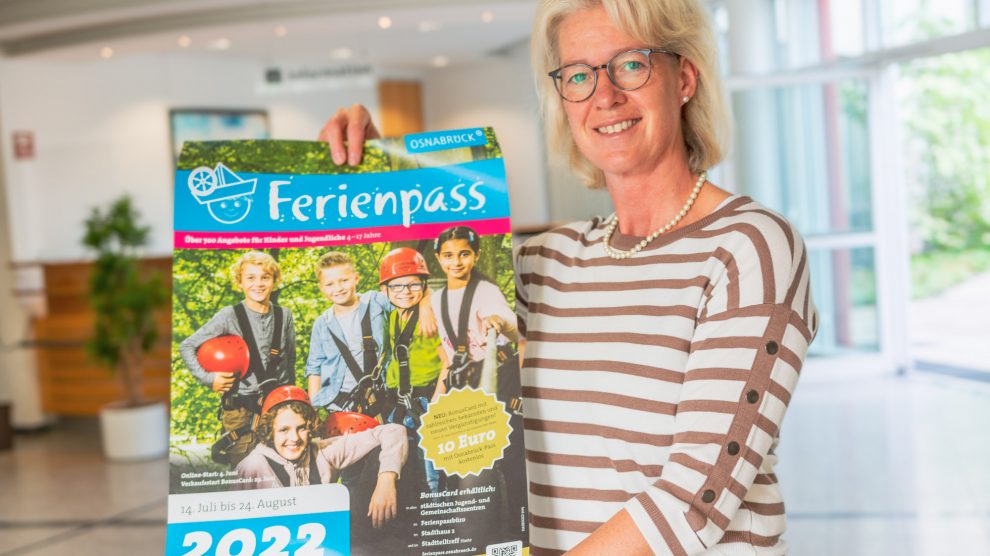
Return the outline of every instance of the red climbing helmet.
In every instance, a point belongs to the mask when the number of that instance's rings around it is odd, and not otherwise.
[[[250,363],[249,348],[242,337],[234,335],[226,335],[213,338],[201,344],[197,351],[197,359],[199,363],[208,373],[233,373],[242,379],[247,374]]]
[[[308,395],[303,389],[293,385],[284,385],[276,388],[266,397],[262,407],[262,415],[266,414],[277,405],[289,401],[299,401],[307,404],[311,403]]]
[[[413,275],[419,275],[424,277],[428,277],[430,273],[425,259],[419,252],[414,249],[406,247],[402,247],[393,250],[386,254],[381,263],[380,276],[380,284],[383,284],[395,278]]]
[[[340,411],[331,413],[327,418],[322,427],[323,436],[327,438],[332,437],[361,432],[375,427],[380,424],[377,420],[371,417],[360,413]]]

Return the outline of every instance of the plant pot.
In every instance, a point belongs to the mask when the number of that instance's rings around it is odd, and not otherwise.
[[[100,408],[100,420],[104,454],[108,459],[116,461],[131,461],[152,459],[164,456],[168,450],[168,413],[166,405],[162,402],[156,402],[134,407],[125,406],[122,402],[116,402]]]

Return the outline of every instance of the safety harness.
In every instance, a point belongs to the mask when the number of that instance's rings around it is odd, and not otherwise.
[[[363,367],[359,366],[346,342],[331,331],[330,334],[344,362],[357,384],[351,392],[340,392],[331,403],[346,410],[354,409],[352,405],[360,405],[361,397],[365,397],[364,411],[359,412],[373,415],[376,413],[367,413],[380,400],[368,400],[363,392],[359,393],[360,390],[371,393],[368,389],[374,389],[374,384],[367,384],[372,381],[368,378],[374,375],[378,361],[379,345],[375,342],[372,332],[370,308],[366,304],[361,322]],[[357,393],[358,399],[354,399]]]
[[[420,417],[426,410],[429,400],[425,398],[419,398],[413,399],[412,394],[410,356],[410,345],[419,319],[419,306],[415,305],[412,309],[410,317],[404,328],[400,324],[401,319],[396,315],[393,334],[394,342],[394,354],[398,364],[398,374],[399,382],[393,409],[387,417],[388,422],[402,424],[413,431],[419,427]]]
[[[275,475],[282,487],[287,487],[291,485],[291,479],[284,466],[277,461],[265,455],[265,457],[272,471]],[[317,467],[316,453],[311,446],[308,450],[309,454],[309,485],[314,485],[321,484],[322,480]]]
[[[270,305],[273,315],[273,329],[270,344],[268,366],[264,363],[245,308],[241,302],[233,306],[234,311],[242,336],[249,349],[249,369],[247,375],[254,374],[258,382],[260,393],[259,397],[241,396],[237,394],[241,378],[236,379],[233,385],[222,395],[217,414],[219,420],[224,410],[245,409],[256,416],[260,414],[261,404],[267,394],[278,385],[277,369],[284,357],[282,344],[284,309],[274,303]],[[228,452],[242,436],[253,432],[252,418],[248,423],[237,429],[224,433],[211,447],[211,458],[218,463],[225,464],[229,462]]]
[[[458,317],[458,328],[456,334],[450,318],[448,295],[448,288],[444,288],[441,294],[441,315],[444,328],[454,347],[455,353],[450,364],[450,369],[444,383],[448,390],[462,388],[466,386],[477,388],[481,377],[482,361],[472,361],[468,349],[469,337],[467,332],[474,295],[481,280],[476,274],[472,273],[465,290]],[[514,413],[520,413],[522,409],[521,389],[519,382],[518,356],[509,346],[500,346],[497,353],[499,373],[497,398],[505,402],[507,409]]]

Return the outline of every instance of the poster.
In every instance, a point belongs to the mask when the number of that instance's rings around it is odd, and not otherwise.
[[[526,487],[508,195],[499,145],[491,128],[480,128],[419,134],[366,142],[361,167],[335,167],[324,143],[292,141],[186,142],[175,173],[170,469],[166,555],[528,555]]]

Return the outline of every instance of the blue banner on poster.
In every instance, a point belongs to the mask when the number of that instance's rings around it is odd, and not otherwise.
[[[341,230],[437,223],[454,221],[505,218],[510,214],[503,164],[500,158],[463,163],[439,168],[425,168],[383,173],[357,174],[282,174],[235,172],[223,164],[175,172],[175,231],[226,232],[304,231],[322,229]]]
[[[223,556],[241,554],[279,554],[293,556],[343,556],[350,553],[349,525],[349,511],[334,512],[247,519],[170,524],[167,529],[166,554],[190,556]]]

